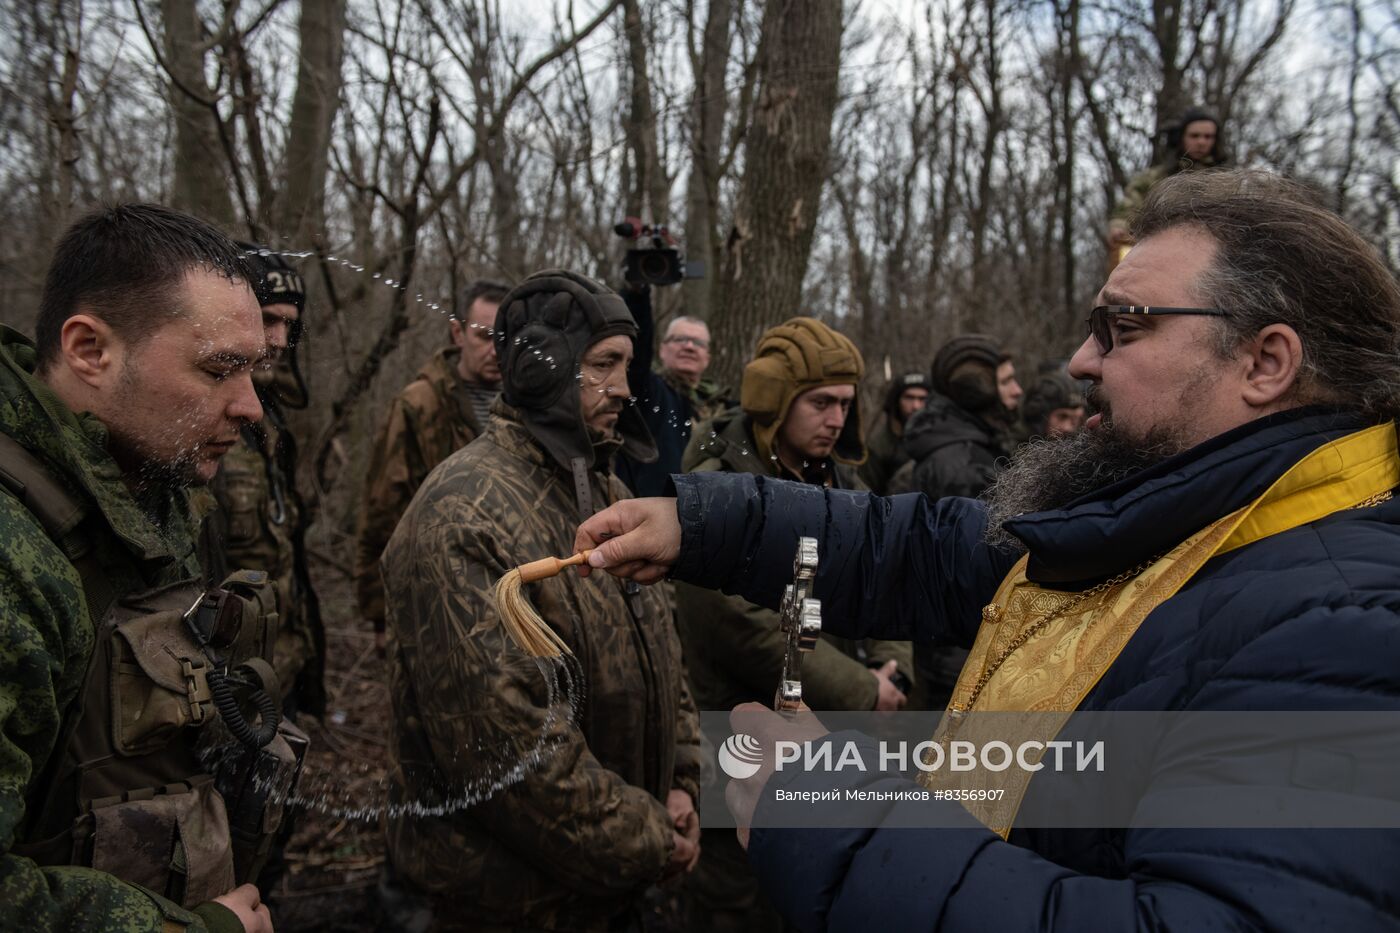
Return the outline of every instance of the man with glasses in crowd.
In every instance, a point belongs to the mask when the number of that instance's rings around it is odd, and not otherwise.
[[[482,435],[501,386],[502,375],[496,353],[493,328],[499,305],[509,289],[504,284],[478,279],[466,287],[447,322],[451,344],[437,352],[420,369],[415,379],[394,398],[375,438],[365,475],[356,530],[355,585],[359,610],[374,626],[378,651],[384,652],[386,632],[384,585],[378,564],[388,541],[415,494],[431,472],[450,455]]]
[[[1400,509],[1395,417],[1400,413],[1400,287],[1374,248],[1300,186],[1261,172],[1182,173],[1155,188],[1132,225],[1136,244],[1101,291],[1069,373],[1092,383],[1085,431],[1023,446],[984,501],[903,496],[885,499],[731,474],[677,477],[678,498],[620,504],[582,524],[575,545],[597,548],[589,562],[646,583],[663,575],[776,606],[797,537],[817,537],[823,559],[815,582],[825,630],[853,637],[913,638],[972,646],[945,719],[964,725],[967,712],[1318,711],[1349,721],[1364,712],[1400,711]],[[1394,877],[1400,861],[1400,828],[1368,828],[1176,828],[1148,823],[1121,829],[1024,826],[907,829],[914,807],[957,809],[953,802],[892,801],[879,818],[850,829],[759,829],[778,788],[805,788],[802,771],[789,769],[773,778],[730,783],[727,797],[764,890],[796,929],[864,929],[872,916],[888,929],[996,930],[1395,930],[1400,924]],[[1143,805],[1205,803],[1198,777],[1245,754],[1236,742],[1202,753],[1156,757],[1135,778]],[[1346,779],[1355,758],[1271,768],[1261,787],[1313,808],[1356,794]],[[902,788],[886,775],[852,769],[816,774],[823,789]],[[765,744],[794,735],[777,716],[744,707],[746,732]],[[1029,780],[1026,803],[1055,783],[1042,772]]]
[[[639,328],[628,379],[641,414],[657,446],[657,461],[643,464],[625,455],[617,459],[616,474],[636,496],[656,496],[665,493],[669,476],[682,471],[682,459],[695,424],[714,418],[729,406],[723,392],[703,377],[710,364],[710,330],[703,320],[689,316],[672,318],[655,352],[660,368],[653,369],[653,349],[655,329],[650,285],[626,282],[620,292]]]

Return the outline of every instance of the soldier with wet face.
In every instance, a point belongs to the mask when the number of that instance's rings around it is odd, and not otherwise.
[[[266,352],[262,320],[241,249],[215,229],[188,215],[149,204],[100,209],[76,222],[60,240],[48,272],[33,341],[0,326],[0,592],[0,898],[0,929],[269,931],[272,923],[252,884],[235,887],[235,865],[243,865],[225,808],[195,750],[207,726],[221,719],[210,702],[210,655],[193,642],[181,615],[202,592],[189,487],[208,483],[245,428],[263,416],[251,376]]]
[[[494,598],[494,585],[512,568],[543,557],[570,554],[576,522],[629,493],[611,470],[620,451],[646,461],[656,450],[630,395],[627,375],[637,328],[620,297],[593,281],[563,271],[533,275],[504,298],[494,327],[504,387],[483,435],[446,459],[420,487],[383,554],[393,726],[391,746],[391,803],[404,805],[386,821],[389,860],[401,890],[400,901],[429,916],[434,930],[629,930],[651,885],[692,869],[698,855],[699,728],[670,611],[662,594],[607,580],[602,587],[568,573],[524,586],[524,595],[573,653],[577,710],[549,690],[548,667],[525,655],[504,631]],[[461,811],[416,815],[452,797],[488,797]]]

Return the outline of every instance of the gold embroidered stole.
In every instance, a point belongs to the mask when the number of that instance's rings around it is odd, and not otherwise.
[[[1186,539],[1130,580],[1072,606],[1078,594],[1042,589],[1026,579],[1027,558],[1023,557],[1003,581],[989,607],[951,699],[949,710],[967,710],[977,683],[1024,631],[1067,607],[1072,607],[1007,655],[976,696],[972,711],[1011,714],[983,719],[944,716],[932,740],[947,749],[949,741],[971,741],[979,747],[995,738],[1016,748],[1026,741],[1049,742],[1111,665],[1148,615],[1176,592],[1212,557],[1343,510],[1368,503],[1400,485],[1400,464],[1394,424],[1385,424],[1348,435],[1321,447],[1293,466],[1254,502],[1214,522]],[[949,770],[945,767],[919,776],[929,789],[954,788],[1001,791],[998,801],[963,801],[966,809],[1004,837],[1008,834],[1032,773],[1017,767],[995,772],[984,769],[954,773]]]

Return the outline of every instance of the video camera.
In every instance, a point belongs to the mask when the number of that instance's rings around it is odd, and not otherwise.
[[[628,250],[625,257],[624,276],[627,281],[652,286],[666,286],[678,283],[685,277],[685,265],[672,237],[666,227],[647,225],[638,218],[630,217],[614,226],[615,234],[626,239],[643,242],[650,240],[650,245],[638,245]]]

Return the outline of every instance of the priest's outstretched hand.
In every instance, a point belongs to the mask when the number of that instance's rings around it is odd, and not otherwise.
[[[680,553],[681,531],[674,498],[645,498],[620,501],[599,512],[580,525],[576,537],[575,550],[592,549],[587,563],[579,567],[579,574],[586,577],[595,568],[644,584],[654,583],[664,578]]]

